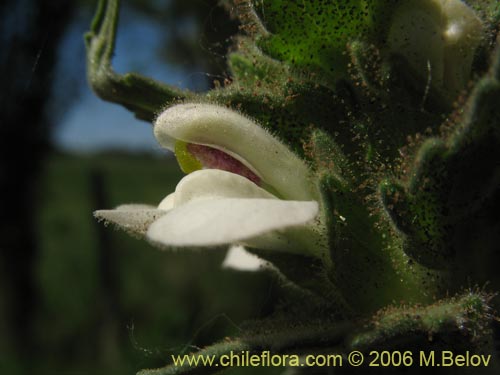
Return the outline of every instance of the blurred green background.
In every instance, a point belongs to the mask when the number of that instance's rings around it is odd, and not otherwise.
[[[269,314],[276,296],[276,279],[266,273],[247,273],[221,269],[224,252],[166,253],[94,221],[92,210],[135,202],[156,204],[175,187],[182,175],[173,157],[155,146],[150,125],[133,120],[132,115],[114,105],[100,102],[88,89],[85,79],[83,33],[90,23],[96,1],[33,0],[9,1],[0,4],[1,31],[0,156],[0,374],[132,374],[143,368],[166,365],[171,354],[186,353],[238,331],[244,320]],[[217,6],[217,1],[124,0],[115,65],[119,71],[135,70],[195,90],[205,90],[227,76],[224,55],[238,26],[227,11]],[[136,46],[143,44],[145,49],[137,50]]]

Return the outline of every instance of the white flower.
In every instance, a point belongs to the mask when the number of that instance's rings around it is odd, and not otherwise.
[[[241,246],[232,246],[228,251],[226,256],[222,264],[222,268],[235,270],[240,271],[257,271],[266,268],[271,268],[270,264],[264,261],[255,255],[247,251]]]
[[[190,247],[195,248],[240,245],[262,249],[293,252],[319,257],[324,256],[323,226],[318,201],[318,192],[311,179],[310,169],[284,145],[262,128],[249,119],[236,112],[220,106],[205,104],[183,104],[171,107],[161,114],[155,122],[154,133],[160,144],[174,151],[181,167],[188,175],[181,180],[173,193],[167,195],[157,207],[141,205],[122,205],[113,210],[96,211],[96,216],[137,234],[145,235],[148,240],[161,247],[174,248]]]
[[[395,12],[388,36],[388,46],[393,51],[403,54],[417,72],[425,77],[429,77],[434,86],[455,95],[464,88],[471,77],[471,68],[475,52],[484,34],[484,26],[473,10],[463,2],[459,0],[405,0]]]

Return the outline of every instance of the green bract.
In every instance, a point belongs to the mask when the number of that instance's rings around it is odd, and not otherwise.
[[[351,350],[451,351],[466,350],[493,355],[489,369],[497,372],[499,327],[494,324],[500,286],[500,222],[496,208],[500,203],[500,47],[497,34],[500,9],[497,1],[421,0],[325,1],[237,0],[224,2],[239,15],[246,35],[238,36],[235,50],[228,55],[232,83],[198,95],[133,75],[118,76],[111,67],[119,1],[102,1],[90,32],[86,35],[89,81],[98,95],[127,107],[141,118],[155,122],[154,133],[161,145],[173,151],[186,175],[158,206],[129,205],[98,211],[96,215],[148,239],[161,247],[181,249],[243,246],[261,260],[248,268],[256,269],[267,260],[270,272],[278,273],[287,297],[271,316],[248,324],[239,336],[204,349],[200,353],[221,356],[235,350],[271,350],[276,353],[317,354],[321,352],[346,354]],[[166,367],[156,370],[144,370],[143,374],[214,372],[218,368]],[[233,258],[227,264],[239,265]]]

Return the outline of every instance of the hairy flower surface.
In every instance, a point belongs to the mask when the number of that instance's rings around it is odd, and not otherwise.
[[[122,205],[113,210],[102,210],[95,212],[96,216],[132,232],[144,235],[153,243],[161,247],[173,248],[192,247],[213,247],[235,244],[267,250],[280,250],[322,257],[322,226],[319,212],[318,195],[307,166],[284,145],[253,121],[236,112],[223,107],[206,104],[183,104],[169,108],[157,118],[154,129],[155,135],[161,145],[175,152],[181,168],[188,174],[178,184],[174,192],[166,196],[157,207],[141,205]]]

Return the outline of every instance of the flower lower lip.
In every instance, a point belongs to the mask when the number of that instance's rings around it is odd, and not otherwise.
[[[220,150],[208,146],[191,143],[187,143],[187,151],[191,154],[202,164],[204,168],[213,169],[218,169],[237,174],[248,179],[260,187],[261,183],[261,179],[257,175],[241,162],[230,155]]]

